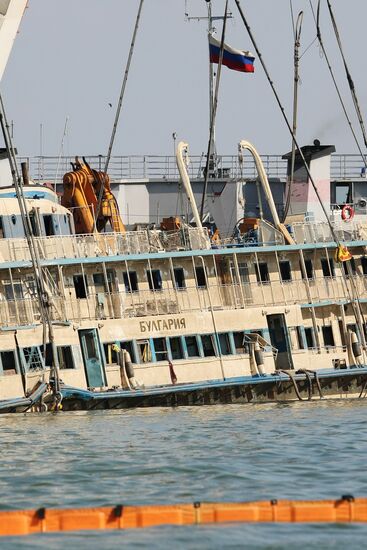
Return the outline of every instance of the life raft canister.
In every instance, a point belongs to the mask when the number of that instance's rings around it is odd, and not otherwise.
[[[341,216],[343,221],[348,222],[352,220],[355,214],[355,212],[352,206],[350,205],[344,205],[341,212]]]

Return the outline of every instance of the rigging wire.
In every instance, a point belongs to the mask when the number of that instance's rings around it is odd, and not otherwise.
[[[210,129],[205,170],[204,175],[205,175],[200,214],[200,218],[203,222],[204,214],[204,210],[208,184],[209,174],[209,169],[212,153],[213,139],[217,109],[218,101],[219,86],[220,82],[223,58],[224,50],[224,43],[228,13],[228,0],[226,0],[223,22],[218,68],[217,71],[215,91],[212,108]]]
[[[30,253],[37,291],[37,297],[39,302],[40,310],[44,331],[47,324],[49,339],[52,350],[52,371],[54,380],[53,387],[53,392],[57,411],[58,397],[60,390],[59,365],[58,357],[54,339],[54,334],[50,312],[53,302],[52,298],[46,287],[43,270],[41,264],[37,246],[35,241],[30,218],[25,198],[22,180],[19,173],[14,149],[2,97],[0,93],[0,123],[7,152],[13,181],[19,206],[22,221],[25,235]]]
[[[365,156],[362,150],[355,132],[351,121],[346,108],[345,103],[343,99],[332,68],[331,64],[324,45],[321,33],[320,24],[320,16],[321,0],[318,0],[317,16],[315,17],[313,6],[310,0],[310,3],[312,7],[312,10],[316,25],[317,32],[317,36],[321,50],[324,56],[337,93],[339,99],[344,113],[356,145],[366,168],[367,168],[367,161]]]
[[[357,116],[361,129],[364,141],[365,146],[367,149],[367,138],[363,118],[359,104],[358,99],[355,88],[354,82],[348,67],[344,53],[338,28],[334,14],[332,8],[330,0],[327,0],[327,3],[334,31],[340,52],[343,62],[346,74],[354,105]]]
[[[303,152],[293,131],[282,103],[258,46],[254,36],[240,4],[240,0],[235,0],[240,15],[264,71],[277,103],[281,111],[282,115],[299,155],[302,160],[308,179],[310,182],[323,212],[335,243],[340,248],[341,242],[331,222],[325,206],[321,198],[320,194],[310,170]],[[358,293],[353,281],[351,284],[352,295],[350,292],[347,283],[347,279],[353,280],[352,268],[347,261],[348,277],[342,268],[341,270],[342,276],[344,280],[350,302],[352,306],[355,318],[360,330],[364,349],[366,349],[366,342],[363,330],[364,318]]]
[[[112,132],[104,168],[104,172],[107,172],[109,165],[116,134],[118,124],[122,107],[123,100],[125,93],[127,83],[134,50],[136,38],[139,26],[144,0],[140,0],[132,39],[128,58],[118,103],[115,116]],[[103,184],[99,180],[100,186],[95,217],[95,225],[94,230],[96,230],[96,226],[100,211],[103,195],[104,188]]]

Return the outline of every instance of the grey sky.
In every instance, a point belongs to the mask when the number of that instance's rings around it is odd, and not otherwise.
[[[8,115],[15,122],[15,142],[21,155],[38,155],[40,150],[40,122],[44,128],[44,155],[58,155],[66,116],[70,117],[65,154],[106,154],[116,106],[139,0],[30,0],[3,79],[2,88]],[[205,22],[184,22],[185,0],[146,0],[121,119],[113,154],[173,154],[172,131],[189,142],[192,155],[206,150],[208,135],[208,51]],[[218,151],[223,154],[235,154],[238,141],[243,138],[253,142],[261,154],[283,153],[290,149],[290,139],[258,60],[255,74],[242,74],[223,68],[218,110],[217,131]],[[301,60],[302,85],[300,89],[299,140],[303,144],[317,137],[323,142],[334,143],[339,153],[358,153],[341,111],[324,59],[320,56],[318,46],[315,42]],[[293,43],[289,0],[242,0],[242,5],[287,111],[291,114],[293,77]],[[360,99],[362,111],[367,114],[366,74],[363,48],[367,16],[367,2],[363,0],[332,0],[347,57]],[[322,20],[325,43],[354,121],[349,92],[324,1]],[[253,49],[233,1],[229,3],[235,19],[228,24],[227,41],[236,48]],[[291,0],[295,14],[302,9],[305,13],[302,40],[303,51],[312,42],[316,33],[308,0]],[[203,0],[187,0],[190,15],[205,15],[207,3]],[[224,0],[213,0],[215,14],[223,14]]]

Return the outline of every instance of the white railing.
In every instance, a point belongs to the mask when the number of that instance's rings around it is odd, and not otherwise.
[[[112,181],[117,182],[123,180],[160,179],[177,180],[179,176],[176,165],[176,160],[174,156],[165,155],[138,155],[134,156],[113,156],[110,161],[109,172]],[[41,156],[21,157],[19,161],[29,161],[31,178],[38,182],[54,182],[58,174],[58,183],[61,183],[63,174],[71,170],[70,162],[74,162],[75,157]],[[219,155],[216,169],[211,171],[210,175],[221,178],[253,178],[257,177],[256,167],[251,156],[246,156],[242,167],[239,163],[237,155]],[[333,179],[342,178],[359,178],[364,177],[362,170],[364,164],[360,156],[352,154],[340,155],[336,154],[331,156],[331,175]],[[268,176],[285,179],[287,171],[287,162],[279,155],[261,155]],[[206,162],[205,155],[195,155],[190,157],[189,173],[190,179],[202,178]],[[92,167],[98,170],[103,170],[105,163],[105,155],[88,155],[86,159]]]
[[[289,282],[273,281],[269,283],[248,283],[225,285],[210,285],[206,288],[190,287],[179,289],[168,286],[161,290],[141,290],[133,292],[119,292],[90,294],[87,298],[79,299],[68,296],[53,296],[54,306],[51,313],[54,321],[71,322],[79,322],[84,320],[117,319],[155,315],[179,314],[197,311],[236,309],[248,309],[256,307],[285,306],[309,303],[309,292],[313,303],[343,302],[349,298],[346,288],[346,280],[341,276],[325,277],[307,281],[299,280]],[[0,301],[0,326],[30,325],[40,321],[38,301],[33,299],[7,300]],[[367,277],[354,276],[354,285],[361,298],[367,299]]]
[[[180,250],[202,250],[210,248],[209,236],[206,229],[192,228],[184,228],[183,230],[167,232],[157,231],[134,231],[123,233],[102,233],[79,235],[39,237],[35,238],[38,248],[40,259],[49,260],[64,258],[80,258],[105,256],[128,255]],[[0,262],[30,260],[29,248],[25,239],[0,239]]]

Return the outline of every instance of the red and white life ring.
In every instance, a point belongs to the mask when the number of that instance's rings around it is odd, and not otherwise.
[[[344,205],[341,212],[341,216],[343,221],[348,222],[352,220],[355,214],[355,212],[352,206],[350,205]]]

